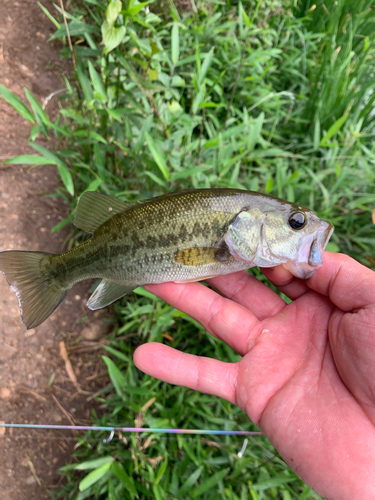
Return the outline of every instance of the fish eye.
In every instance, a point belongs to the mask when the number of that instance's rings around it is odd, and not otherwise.
[[[304,227],[305,227],[307,220],[305,214],[301,212],[296,212],[291,215],[288,222],[289,222],[290,227],[294,230],[300,230]]]

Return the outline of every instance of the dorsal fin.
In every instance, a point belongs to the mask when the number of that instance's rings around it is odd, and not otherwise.
[[[91,234],[100,226],[115,215],[122,212],[133,206],[133,203],[121,201],[111,196],[90,191],[84,193],[79,200],[75,216],[74,224],[79,228]]]

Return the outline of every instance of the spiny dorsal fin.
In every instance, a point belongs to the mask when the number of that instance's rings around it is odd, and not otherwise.
[[[94,192],[85,192],[79,200],[75,216],[74,224],[79,228],[91,234],[100,226],[115,215],[124,211],[133,206],[133,203],[121,201],[111,196]]]
[[[134,290],[139,285],[133,285],[119,284],[108,281],[103,280],[100,284],[96,289],[89,299],[87,303],[88,307],[92,310],[96,310],[105,307],[110,304],[127,294]]]

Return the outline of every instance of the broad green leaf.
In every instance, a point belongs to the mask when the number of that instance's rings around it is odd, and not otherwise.
[[[171,82],[171,86],[174,87],[184,87],[185,85],[185,80],[178,75],[174,75],[172,78]]]
[[[204,494],[206,492],[213,489],[219,482],[223,480],[230,470],[230,468],[226,468],[214,474],[205,481],[191,492],[191,494],[193,498],[197,498]]]
[[[81,87],[85,97],[87,107],[90,109],[92,108],[93,104],[94,97],[93,92],[90,81],[89,80],[81,65],[82,64],[77,64],[77,69],[76,67],[78,79],[81,85]]]
[[[34,125],[31,129],[29,138],[31,141],[35,141],[35,140],[41,131],[42,133],[42,127],[38,126],[39,125]]]
[[[74,196],[74,185],[72,177],[70,172],[67,166],[63,163],[60,163],[56,165],[61,179],[68,192],[71,196]]]
[[[74,20],[68,24],[68,28],[70,36],[77,36],[84,35],[90,33],[99,34],[100,32],[99,27],[85,23],[80,21]],[[66,37],[67,35],[65,24],[62,24],[58,30],[51,36],[49,40],[54,40],[54,39]]]
[[[160,52],[161,52],[161,51],[152,39],[150,37],[149,42],[150,40],[151,52],[152,56]]]
[[[119,0],[115,0],[111,2],[110,2],[107,7],[105,11],[105,14],[107,22],[112,26],[115,22],[122,8],[122,2]]]
[[[117,393],[121,398],[122,395],[122,388],[125,384],[125,378],[117,367],[113,362],[111,359],[106,356],[102,356],[103,361],[104,361],[107,366],[108,372],[114,387]]]
[[[147,71],[150,81],[152,81],[157,80],[159,75],[158,70],[150,69],[147,70]]]
[[[50,159],[37,155],[19,155],[4,161],[4,162],[1,163],[8,164],[24,164],[37,166],[40,165],[48,165],[55,164],[56,166],[56,162]]]
[[[41,154],[46,158],[48,158],[55,164],[64,164],[64,162],[55,154],[43,146],[40,145],[40,144],[32,143],[31,142],[30,146]]]
[[[29,122],[33,124],[35,123],[35,119],[31,112],[23,102],[12,92],[2,85],[0,85],[0,94],[4,99],[7,102],[25,119]]]
[[[91,61],[89,59],[88,63],[90,76],[93,85],[94,91],[94,96],[101,100],[102,102],[106,102],[107,100],[107,96],[106,91],[103,84],[100,76],[95,69]]]
[[[173,25],[172,29],[171,42],[171,52],[172,62],[174,66],[176,65],[179,59],[180,46],[179,37],[179,28],[177,23],[175,22]]]
[[[123,114],[118,111],[117,109],[107,108],[106,109],[107,113],[113,118],[119,122],[121,122]]]
[[[214,48],[212,48],[206,56],[201,67],[199,79],[200,86],[202,84],[205,78],[214,56]]]
[[[126,30],[125,26],[117,27],[112,26],[105,20],[102,25],[102,32],[103,42],[105,46],[103,53],[104,54],[108,53],[118,46],[124,38],[126,34]]]
[[[111,466],[111,470],[117,478],[121,481],[132,496],[138,498],[138,494],[135,486],[133,478],[128,475],[123,467],[119,462],[115,461],[114,461]]]
[[[74,469],[79,470],[87,470],[96,469],[108,463],[112,463],[114,459],[113,458],[112,456],[107,456],[103,457],[92,460],[87,461],[74,465]]]
[[[165,179],[168,180],[170,176],[170,173],[166,164],[165,160],[160,151],[157,145],[152,138],[148,133],[149,132],[145,132],[145,137],[150,150],[154,159]]]
[[[179,114],[183,113],[183,109],[177,100],[172,100],[172,102],[168,102],[167,105],[169,110],[172,114],[176,114],[181,115]]]
[[[84,137],[88,139],[90,136],[90,140],[94,139],[104,144],[107,144],[107,142],[101,135],[96,132],[92,130],[77,130],[71,135],[78,137]]]
[[[111,462],[108,462],[103,465],[90,473],[79,483],[79,489],[81,492],[87,489],[99,480],[110,470],[111,466]]]
[[[348,114],[340,117],[329,129],[327,133],[322,139],[320,143],[320,146],[325,146],[327,142],[335,133],[339,131],[346,121],[348,119],[349,115]]]
[[[133,6],[126,11],[126,15],[127,14],[131,17],[135,18],[135,17],[144,7],[152,2],[152,0],[144,2],[143,2]],[[137,20],[136,18],[135,20]]]

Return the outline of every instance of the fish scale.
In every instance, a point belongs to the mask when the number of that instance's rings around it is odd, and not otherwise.
[[[23,319],[28,328],[33,328],[45,320],[63,299],[75,283],[90,278],[101,278],[102,282],[89,299],[88,305],[92,310],[104,307],[141,285],[155,283],[196,281],[260,265],[266,267],[282,264],[298,277],[307,279],[322,263],[322,255],[333,229],[332,224],[322,221],[308,208],[263,194],[247,191],[222,188],[183,191],[134,203],[124,202],[112,197],[94,192],[87,192],[82,195],[77,206],[75,225],[93,236],[74,249],[59,255],[12,251],[0,253],[0,268],[8,281],[17,294]]]

